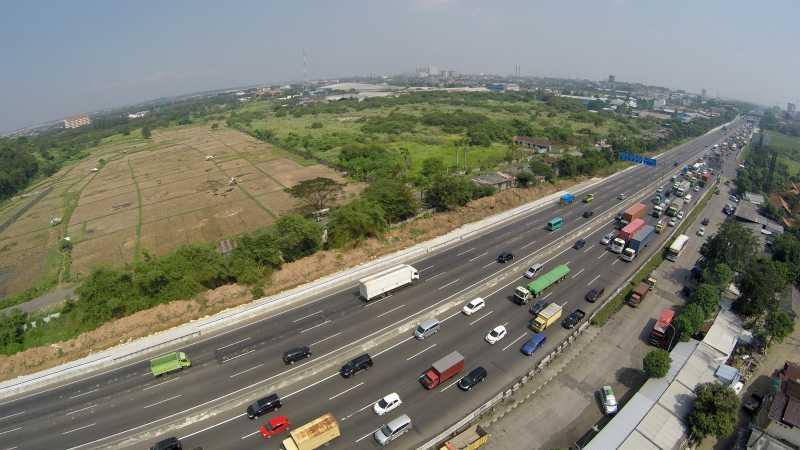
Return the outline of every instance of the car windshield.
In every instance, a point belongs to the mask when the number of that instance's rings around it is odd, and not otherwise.
[[[425,330],[422,326],[418,326],[417,331],[419,333],[424,333],[425,331]]]
[[[496,330],[492,330],[490,333],[491,336],[494,337],[498,336],[500,333],[500,331],[495,329]]]
[[[384,436],[390,436],[392,432],[391,428],[386,424],[380,429]]]
[[[470,308],[475,308],[479,306],[480,303],[481,302],[473,300],[475,301],[470,302],[469,305]]]
[[[386,401],[385,397],[384,399],[379,400],[378,404],[380,408],[385,408],[390,404]]]

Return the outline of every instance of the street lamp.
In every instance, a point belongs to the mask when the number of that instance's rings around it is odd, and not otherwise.
[[[672,323],[671,324],[670,322],[669,327],[672,328],[673,333],[670,339],[669,345],[668,346],[667,351],[670,352],[672,348],[672,344],[675,336],[676,336],[677,332],[676,328],[674,327]]]

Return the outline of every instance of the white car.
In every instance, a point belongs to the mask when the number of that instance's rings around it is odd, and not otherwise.
[[[602,237],[600,241],[601,245],[608,245],[615,236],[615,233],[611,232]]]
[[[669,220],[668,225],[668,226],[673,227],[675,227],[677,225],[677,221],[676,218],[673,217],[673,218]]]
[[[543,269],[544,265],[540,263],[536,263],[531,266],[530,267],[526,272],[525,275],[524,273],[525,278],[531,279],[538,273]]]
[[[620,193],[617,198],[619,200],[625,200],[627,198],[627,194],[623,193]]]
[[[699,192],[700,191],[700,187],[698,186],[696,186],[692,189],[696,192]]]
[[[677,216],[678,220],[682,220],[684,217],[684,212],[683,210],[679,210],[677,214]]]
[[[485,340],[490,344],[494,344],[501,340],[507,334],[507,330],[504,325],[499,325],[493,329],[486,335]]]
[[[692,198],[691,194],[686,194],[684,198],[686,203],[687,203],[691,202]]]
[[[611,386],[603,386],[601,390],[601,396],[605,414],[607,415],[611,415],[615,414],[618,410],[618,404],[616,400],[615,395]]]
[[[482,309],[486,306],[484,299],[479,297],[472,300],[465,305],[462,310],[463,314],[469,316]]]
[[[381,416],[399,407],[402,403],[401,399],[397,393],[391,393],[382,398],[375,403],[373,407],[374,412],[378,415]]]
[[[697,235],[700,236],[704,236],[705,232],[705,231],[704,227],[700,227],[697,232]]]

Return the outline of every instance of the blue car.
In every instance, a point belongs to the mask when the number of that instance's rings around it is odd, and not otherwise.
[[[546,342],[546,336],[541,333],[534,334],[522,347],[521,352],[526,355],[530,356],[539,348]]]

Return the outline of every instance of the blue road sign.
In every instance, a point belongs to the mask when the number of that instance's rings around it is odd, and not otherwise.
[[[627,152],[619,152],[619,159],[625,161],[630,161],[639,164],[643,164],[649,166],[656,166],[656,160],[651,158],[647,158],[640,155],[635,154]]]

